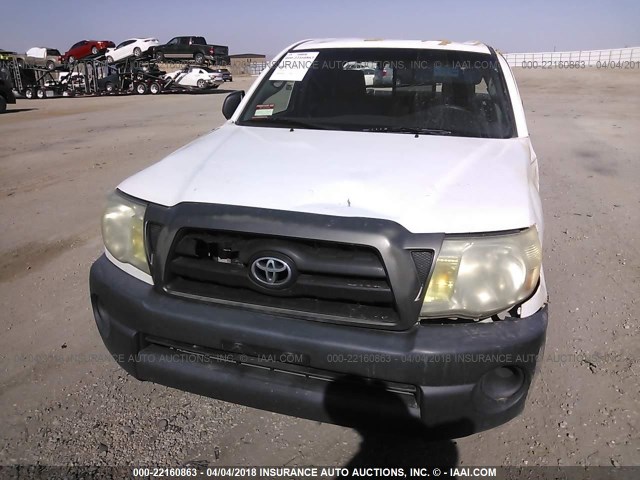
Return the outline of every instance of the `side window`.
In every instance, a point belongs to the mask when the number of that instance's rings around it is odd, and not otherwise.
[[[190,37],[183,37],[179,39],[180,46],[181,45],[188,45],[192,42],[190,42]]]
[[[507,113],[502,110],[499,93],[493,77],[489,76],[483,78],[481,82],[476,87],[476,98],[481,112],[491,128],[495,128],[499,129],[508,123]]]
[[[178,38],[174,38],[170,40],[167,44],[168,45],[177,45],[178,43]]]
[[[278,93],[272,97],[275,103],[274,109],[274,113],[279,113],[287,110],[289,107],[293,89],[295,82],[291,81],[285,83],[284,87]]]
[[[119,49],[125,46],[132,44],[135,41],[133,40],[128,40],[123,42],[116,47],[116,49]]]
[[[206,44],[204,37],[193,37],[193,44],[204,45]]]
[[[478,94],[488,94],[488,87],[484,77],[483,77],[480,83],[476,84],[475,89],[475,93]]]

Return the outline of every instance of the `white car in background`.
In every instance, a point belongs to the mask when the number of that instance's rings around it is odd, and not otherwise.
[[[349,70],[358,70],[363,72],[365,82],[365,86],[374,86],[375,70],[376,67],[375,62],[346,62],[342,69]]]
[[[154,47],[160,44],[156,38],[134,38],[123,41],[114,48],[110,48],[104,53],[109,64],[115,62],[122,60],[131,56],[140,57],[143,53],[148,51],[152,47]]]
[[[169,73],[163,77],[167,80],[171,80],[178,85],[188,87],[196,87],[201,89],[212,88],[218,88],[220,84],[224,83],[223,74],[206,67],[194,65],[185,67],[182,69]]]

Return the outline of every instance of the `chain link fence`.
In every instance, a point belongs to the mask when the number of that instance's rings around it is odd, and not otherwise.
[[[640,69],[640,47],[630,47],[617,49],[552,52],[518,53],[509,53],[503,54],[506,60],[511,67],[529,67],[533,65],[545,66],[546,65],[553,66],[563,63],[578,63],[585,66],[607,66],[611,64],[628,63],[633,64]]]

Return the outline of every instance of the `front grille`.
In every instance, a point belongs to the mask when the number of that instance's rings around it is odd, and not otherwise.
[[[411,252],[413,260],[415,264],[418,275],[419,280],[421,285],[425,285],[427,279],[430,272],[434,254],[433,250],[422,250],[420,251],[413,251]]]
[[[157,250],[158,238],[162,229],[162,225],[154,223],[148,222],[146,225],[146,248],[148,255],[149,266],[153,267],[155,262],[155,258]]]
[[[196,229],[183,229],[178,232],[165,266],[164,287],[170,293],[227,303],[246,305],[284,312],[294,312],[298,315],[310,314],[314,319],[387,326],[397,323],[398,319],[394,295],[383,263],[377,251],[372,247],[331,242]],[[283,258],[293,265],[293,282],[281,288],[260,284],[250,269],[256,259],[271,256]]]

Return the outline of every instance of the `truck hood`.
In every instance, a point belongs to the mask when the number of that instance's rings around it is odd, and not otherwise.
[[[414,233],[459,233],[496,231],[522,228],[535,224],[539,207],[528,138],[492,139],[402,134],[335,131],[239,126],[229,122],[219,129],[174,152],[162,161],[125,180],[119,187],[122,192],[149,202],[169,206],[184,202],[213,203],[353,217],[366,217],[392,220]]]

